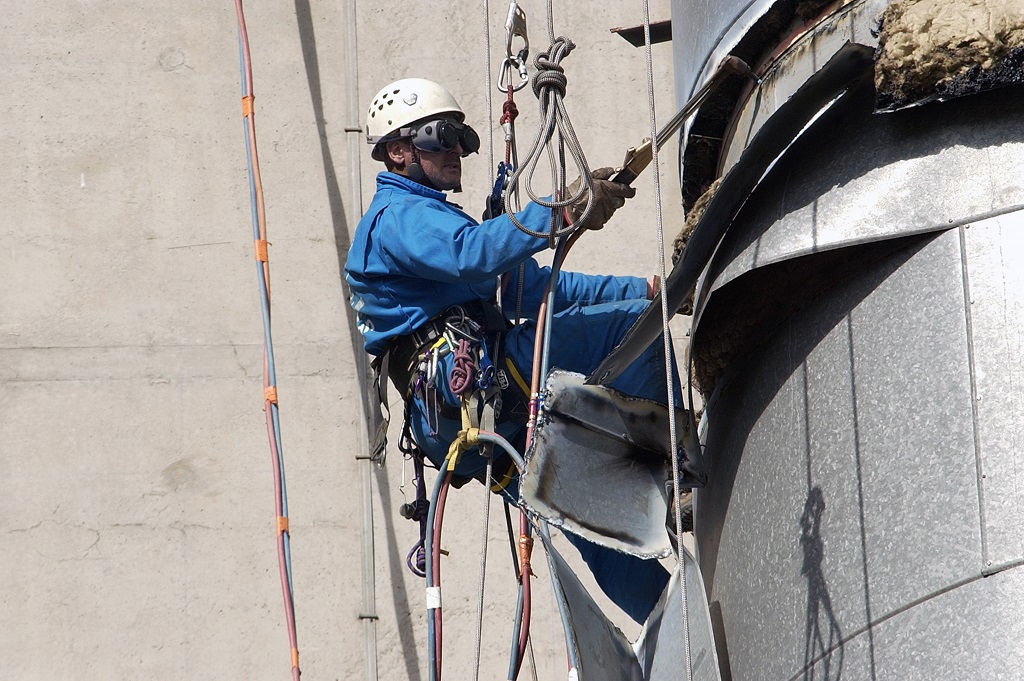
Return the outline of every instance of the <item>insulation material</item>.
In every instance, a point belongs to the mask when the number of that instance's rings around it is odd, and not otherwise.
[[[886,9],[881,18],[881,32],[875,71],[878,110],[894,110],[917,104],[950,99],[1014,83],[1024,82],[1024,4],[1019,0],[897,0]]]
[[[688,241],[709,202],[716,192],[722,180],[720,176],[697,200],[686,215],[684,226],[673,241],[672,264],[677,264]],[[692,289],[687,298],[676,312],[685,315],[691,315],[693,311],[694,292]]]

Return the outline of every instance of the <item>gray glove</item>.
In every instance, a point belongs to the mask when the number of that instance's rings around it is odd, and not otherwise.
[[[616,210],[624,205],[626,199],[635,196],[635,190],[632,186],[609,181],[615,171],[609,167],[592,170],[593,186],[593,198],[584,189],[584,195],[574,203],[566,208],[569,219],[583,229],[600,230]],[[567,196],[572,196],[580,192],[581,178],[577,178],[567,189]],[[586,209],[589,199],[591,203],[591,210],[582,224],[578,223]]]

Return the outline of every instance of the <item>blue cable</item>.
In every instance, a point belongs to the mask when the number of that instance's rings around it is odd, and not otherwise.
[[[267,366],[268,382],[271,386],[277,386],[276,371],[271,330],[269,293],[265,270],[262,262],[257,261],[256,265],[261,304],[265,348],[267,356]],[[243,126],[250,194],[250,202],[254,241],[259,241],[260,237],[254,166],[252,151],[252,141],[248,123],[243,116]],[[282,516],[288,517],[288,508],[279,412],[277,403],[271,403],[271,419],[280,474]],[[285,564],[290,601],[294,594],[290,548],[290,533],[283,532],[283,541]],[[244,46],[239,32],[239,59],[242,96],[247,98],[250,89],[245,68]]]

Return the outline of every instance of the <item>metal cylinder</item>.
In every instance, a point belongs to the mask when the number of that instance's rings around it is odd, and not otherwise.
[[[808,126],[743,201],[701,282],[692,353],[708,401],[705,449],[710,483],[695,495],[696,537],[725,679],[846,679],[1017,678],[1024,663],[1024,529],[1022,409],[1024,398],[1024,273],[1024,97],[1017,86],[890,114],[874,114],[871,87],[849,91]],[[788,65],[788,73],[813,72],[817,48],[810,44]],[[734,128],[721,156],[742,164],[742,128]]]

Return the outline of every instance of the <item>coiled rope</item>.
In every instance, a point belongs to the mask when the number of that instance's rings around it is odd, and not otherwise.
[[[299,659],[294,604],[286,489],[276,381],[276,375],[271,330],[269,261],[265,209],[258,159],[254,116],[251,56],[241,0],[235,0],[238,27],[243,117],[249,179],[257,278],[261,302],[264,336],[264,407],[274,475],[277,543],[280,575],[291,654],[291,668],[293,681],[298,681],[300,677]]]
[[[449,382],[451,390],[456,394],[462,396],[472,389],[476,369],[473,355],[471,351],[469,342],[465,339],[460,339],[458,345],[454,351],[453,365],[449,375]]]
[[[523,162],[517,166],[509,180],[508,189],[504,197],[504,209],[512,223],[520,230],[535,237],[547,239],[551,248],[555,247],[558,239],[575,231],[572,225],[565,225],[563,210],[587,196],[586,205],[579,221],[584,220],[592,211],[593,182],[585,155],[573,128],[563,101],[568,81],[560,62],[576,47],[570,39],[554,35],[550,1],[548,7],[548,30],[551,44],[548,50],[537,55],[534,62],[537,72],[532,81],[533,90],[539,101],[541,125],[540,130]],[[538,232],[523,225],[515,215],[510,198],[519,188],[520,179],[526,174],[526,189],[531,201],[553,210],[549,232]],[[542,154],[546,150],[551,168],[552,183],[548,198],[542,198],[533,188],[533,178]],[[580,187],[574,195],[566,197],[565,155],[566,149],[572,157],[581,179]]]

